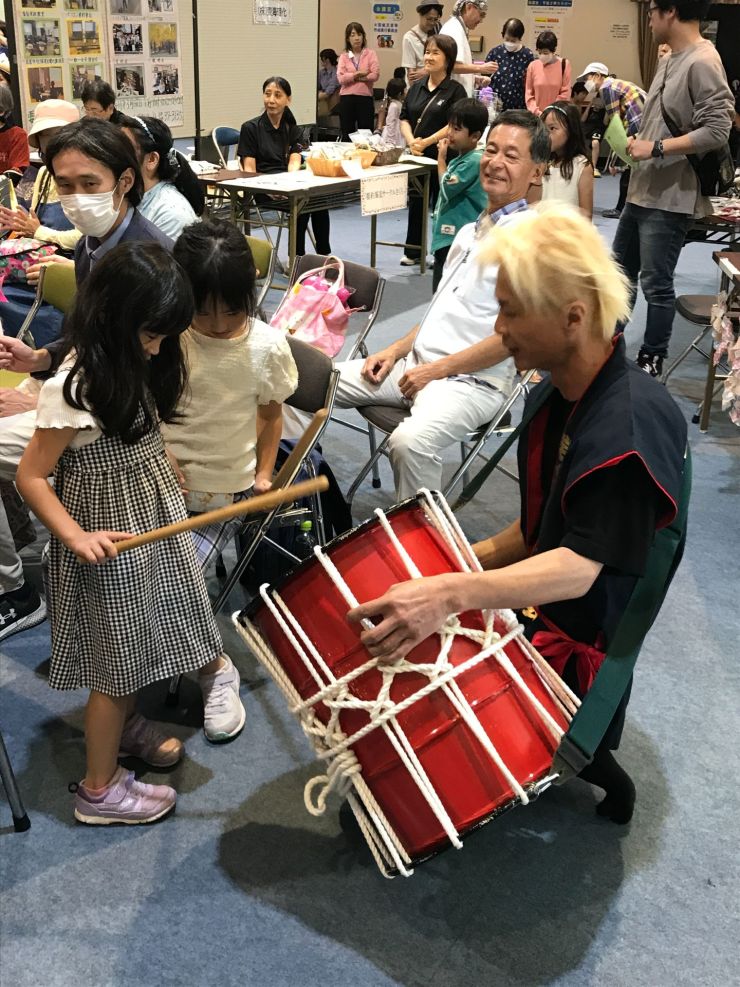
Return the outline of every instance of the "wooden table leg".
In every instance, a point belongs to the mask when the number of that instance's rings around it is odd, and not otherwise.
[[[707,373],[704,395],[699,424],[700,432],[704,433],[708,430],[709,420],[715,385],[715,376],[714,353],[712,348],[708,362]]]

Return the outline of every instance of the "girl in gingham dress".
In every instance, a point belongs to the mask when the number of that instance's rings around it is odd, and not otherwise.
[[[48,598],[52,637],[50,684],[57,689],[89,688],[85,720],[87,771],[76,790],[75,817],[84,823],[150,823],[173,810],[177,795],[171,787],[143,784],[117,764],[119,755],[135,755],[157,766],[170,766],[183,755],[180,740],[163,737],[133,709],[137,691],[150,683],[199,668],[210,685],[227,663],[189,533],[117,556],[116,544],[127,537],[185,518],[182,496],[164,450],[158,421],[171,418],[187,381],[179,337],[191,321],[193,306],[191,287],[171,255],[157,243],[121,243],[102,258],[81,287],[65,328],[71,351],[56,377],[46,382],[39,398],[36,431],[20,464],[16,480],[23,497],[51,532],[48,578]],[[54,490],[46,478],[54,472]]]

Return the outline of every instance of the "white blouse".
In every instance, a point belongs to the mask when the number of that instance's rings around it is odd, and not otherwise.
[[[543,177],[542,192],[542,201],[561,201],[579,208],[579,182],[585,168],[589,163],[583,155],[579,155],[573,162],[573,173],[570,180],[564,179],[558,165],[551,163],[547,174]]]

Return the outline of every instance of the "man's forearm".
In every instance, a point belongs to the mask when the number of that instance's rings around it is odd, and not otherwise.
[[[491,367],[501,362],[509,356],[498,335],[493,334],[493,326],[491,326],[492,335],[484,340],[458,352],[442,358],[434,362],[435,369],[439,370],[439,379],[458,374],[474,373]]]
[[[580,598],[588,592],[602,569],[602,564],[581,556],[569,549],[561,547],[523,560],[510,565],[481,573],[455,574],[445,577],[448,612],[455,613],[478,609],[514,609]]]
[[[392,351],[396,362],[401,359],[409,355],[413,347],[415,339],[421,326],[418,324],[412,328],[408,334],[390,345],[388,349]]]

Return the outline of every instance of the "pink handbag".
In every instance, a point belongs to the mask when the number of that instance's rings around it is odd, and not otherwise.
[[[7,238],[0,242],[0,302],[8,301],[1,289],[4,283],[26,283],[26,271],[28,267],[49,256],[57,251],[57,247],[28,237]]]
[[[330,256],[323,267],[310,270],[301,275],[287,293],[270,321],[270,325],[313,345],[332,358],[342,349],[350,313],[359,310],[348,308],[346,301],[352,291],[344,286],[344,265],[340,258]],[[325,278],[327,270],[338,270],[337,278],[332,283]]]

